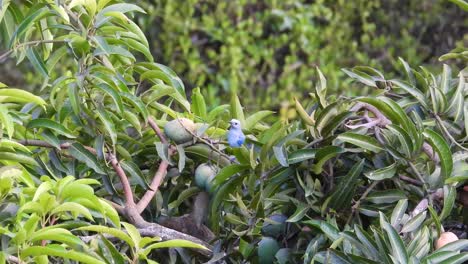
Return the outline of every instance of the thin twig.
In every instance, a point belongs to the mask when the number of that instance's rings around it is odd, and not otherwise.
[[[133,196],[133,192],[130,185],[128,178],[117,159],[114,155],[112,155],[109,160],[114,170],[119,177],[124,192],[125,202],[125,207],[132,207],[136,206],[135,203]]]
[[[436,114],[434,115],[439,125],[444,133],[452,142],[453,143],[462,149],[468,151],[468,148],[465,147],[458,143],[455,139],[443,124],[443,122],[441,118],[437,115]]]
[[[404,180],[402,181],[408,182],[415,185],[419,186],[423,186],[423,183],[415,179],[408,177],[404,175],[399,175],[399,179]]]
[[[166,138],[156,123],[152,117],[148,117],[148,122],[151,127],[159,138],[160,140],[163,144],[167,144],[168,142]]]
[[[13,49],[9,50],[1,55],[0,56],[0,62],[1,62],[14,52],[14,50],[25,46],[32,46],[40,44],[55,43],[62,43],[67,42],[64,40],[34,40],[36,41],[31,41],[18,44]]]
[[[365,191],[352,207],[352,212],[347,220],[347,222],[348,224],[351,220],[353,215],[357,212],[360,205],[363,199],[365,199],[373,188],[375,188],[380,181],[373,181],[367,188]]]
[[[230,160],[230,157],[224,153],[222,152],[215,146],[210,142],[201,137],[200,137],[194,133],[189,129],[178,119],[179,122],[183,128],[195,138],[199,141],[209,146],[210,148],[221,156],[227,159],[228,160]]]
[[[137,209],[139,213],[143,212],[150,202],[154,196],[162,182],[164,178],[167,173],[167,169],[169,164],[167,160],[162,160],[154,176],[150,185],[150,187],[145,193],[137,204]]]

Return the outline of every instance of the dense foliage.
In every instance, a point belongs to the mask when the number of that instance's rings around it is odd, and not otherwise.
[[[0,263],[56,263],[66,259],[71,263],[141,263],[170,262],[197,263],[205,261],[271,263],[460,263],[468,260],[468,240],[460,239],[436,249],[434,243],[445,230],[464,236],[449,224],[462,222],[467,210],[465,183],[468,178],[468,147],[465,141],[468,136],[467,70],[444,64],[435,72],[423,67],[413,68],[403,59],[399,60],[404,78],[394,79],[371,67],[362,66],[344,70],[350,81],[335,86],[345,90],[351,84],[373,94],[349,97],[330,94],[326,78],[319,68],[308,69],[307,78],[314,76],[313,84],[305,88],[311,96],[295,99],[291,114],[266,110],[247,112],[243,105],[245,94],[233,87],[229,104],[210,105],[211,97],[203,96],[204,87],[191,90],[188,98],[183,81],[171,69],[154,61],[148,41],[140,27],[132,20],[135,13],[145,13],[138,5],[107,0],[38,1],[34,3],[1,2],[0,27],[8,51],[0,56],[14,58],[18,63],[27,60],[44,83],[36,95],[0,82],[0,231]],[[239,119],[248,141],[240,148],[230,148],[224,140],[231,118]],[[446,56],[466,63],[466,49],[457,49]]]
[[[296,0],[270,1],[255,1],[237,0],[233,1],[179,0],[167,0],[150,3],[142,1],[149,13],[149,17],[142,18],[141,22],[154,46],[153,51],[158,59],[178,73],[188,87],[201,87],[209,105],[217,105],[223,102],[220,95],[232,92],[242,97],[246,106],[252,111],[260,110],[259,106],[279,108],[281,104],[288,104],[294,97],[308,94],[313,86],[314,67],[318,66],[328,78],[329,91],[355,95],[355,90],[349,83],[346,90],[341,85],[344,75],[339,69],[359,65],[368,65],[385,71],[389,76],[399,73],[394,71],[398,64],[397,57],[403,57],[412,65],[434,62],[441,55],[458,45],[463,45],[463,36],[467,31],[467,15],[460,8],[446,1],[429,0],[424,2],[395,0],[321,1],[300,1]]]

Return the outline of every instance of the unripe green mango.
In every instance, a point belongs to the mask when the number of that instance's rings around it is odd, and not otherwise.
[[[194,122],[188,119],[184,118],[180,118],[173,120],[166,123],[164,127],[164,132],[168,138],[169,138],[178,144],[179,144],[185,143],[190,141],[194,138],[193,137],[191,133],[194,133],[196,128]]]

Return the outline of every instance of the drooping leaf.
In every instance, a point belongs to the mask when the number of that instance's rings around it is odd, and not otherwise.
[[[437,153],[440,159],[441,169],[442,178],[446,179],[451,176],[452,171],[453,167],[453,163],[452,154],[448,145],[442,136],[436,132],[430,129],[426,128],[424,132],[424,136],[428,142]]]

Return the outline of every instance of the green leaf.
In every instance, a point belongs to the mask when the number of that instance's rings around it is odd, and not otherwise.
[[[447,217],[449,216],[451,212],[454,208],[455,201],[457,196],[457,192],[455,187],[453,186],[444,186],[444,191],[443,208],[441,212],[439,217],[441,222],[442,221]]]
[[[325,221],[319,220],[314,220],[309,220],[302,222],[305,224],[319,229],[326,235],[329,240],[334,241],[340,238],[339,230],[337,228]]]
[[[143,252],[144,255],[148,255],[152,250],[162,248],[175,248],[173,247],[182,248],[193,248],[207,250],[209,249],[204,246],[187,240],[177,239],[172,239],[174,240],[170,240],[162,242],[158,242],[151,245],[145,248]]]
[[[135,246],[133,241],[132,238],[123,231],[115,228],[105,227],[107,226],[93,225],[89,225],[91,226],[86,226],[77,228],[76,230],[89,231],[97,232],[103,234],[108,234],[113,236],[125,242],[130,246],[133,247]]]
[[[366,159],[362,159],[356,163],[346,175],[342,177],[332,194],[331,193],[330,199],[329,206],[333,208],[338,210],[349,206],[357,188],[357,184],[364,166],[365,160]]]
[[[26,128],[46,128],[54,131],[61,135],[62,135],[69,138],[76,138],[70,130],[69,130],[61,124],[49,119],[43,118],[39,118],[31,120],[28,124]]]
[[[149,185],[145,177],[140,169],[137,164],[129,160],[127,161],[120,161],[120,164],[125,171],[130,174],[131,177],[135,179],[138,184],[139,185],[143,188],[145,189],[149,189]]]
[[[65,243],[71,246],[75,247],[75,246],[83,244],[83,243],[79,238],[75,236],[69,231],[63,228],[59,228],[53,227],[52,228],[48,228],[40,229],[32,234],[32,235],[28,237],[28,240],[32,242],[36,241],[45,240],[51,240]]]
[[[390,242],[392,249],[392,255],[399,263],[404,264],[408,263],[408,254],[405,248],[404,244],[402,240],[394,228],[386,221],[384,216],[382,212],[379,212],[380,218],[380,224],[382,228],[386,233]]]
[[[465,11],[467,11],[468,13],[468,2],[467,2],[463,0],[448,0],[454,3],[464,10]]]
[[[293,152],[288,155],[288,162],[289,164],[293,164],[301,162],[307,160],[315,158],[317,151],[317,149],[301,149]]]
[[[298,100],[295,97],[295,104],[296,110],[301,118],[305,124],[311,126],[315,124],[315,120],[308,114]]]
[[[344,142],[346,142],[360,147],[364,149],[378,153],[379,152],[383,149],[380,144],[376,139],[366,135],[363,135],[351,132],[346,132],[340,135],[336,138]]]
[[[105,83],[103,83],[93,86],[95,87],[111,97],[116,107],[120,114],[122,114],[124,113],[124,109],[122,99],[118,92],[119,91],[114,90],[112,87]]]
[[[41,57],[37,53],[34,48],[31,47],[26,50],[26,55],[34,68],[43,75],[44,79],[48,77],[48,72],[45,64]]]
[[[176,145],[177,151],[179,157],[178,164],[178,169],[181,173],[184,170],[186,161],[186,157],[184,147],[180,145]]]
[[[113,145],[114,147],[117,141],[117,135],[114,124],[109,116],[105,110],[101,108],[97,109],[97,114],[102,123],[103,123],[104,127],[111,139]]]
[[[68,86],[68,95],[71,106],[75,115],[79,116],[81,112],[81,102],[79,94],[79,89],[76,84],[72,84]]]
[[[93,222],[93,218],[91,214],[87,208],[82,205],[75,202],[65,202],[55,207],[51,212],[51,214],[55,214],[63,212],[69,212],[73,214],[75,218],[80,214],[81,214]]]
[[[249,169],[250,167],[249,165],[239,164],[232,164],[221,169],[215,177],[214,181],[215,185],[216,186],[217,186],[223,183],[228,180],[231,176],[241,172]]]
[[[9,114],[8,115],[9,110],[4,105],[0,104],[0,129],[1,129],[5,128],[10,139],[13,137],[14,129],[14,125],[13,120]]]
[[[408,201],[407,199],[403,199],[399,201],[398,202],[394,209],[393,209],[390,221],[391,225],[395,228],[400,224],[403,217],[406,211],[408,205]]]
[[[39,9],[38,9],[34,12],[23,19],[21,23],[18,26],[18,27],[11,38],[8,45],[9,49],[12,49],[14,44],[16,40],[22,37],[31,27],[31,25],[39,20],[48,16],[52,16],[53,14],[52,10],[48,7],[43,7]]]
[[[335,146],[328,146],[318,150],[315,157],[316,163],[313,165],[312,170],[317,175],[321,173],[323,165],[330,159],[345,151],[343,148]]]
[[[306,131],[304,130],[296,130],[283,138],[274,146],[273,147],[274,154],[279,163],[284,167],[288,167],[289,166],[287,154],[285,144],[291,140],[301,135]]]
[[[0,99],[1,97],[5,97],[7,98],[2,98],[1,102],[9,102],[30,103],[34,103],[44,108],[45,110],[45,105],[47,104],[41,97],[37,96],[34,95],[26,91],[18,89],[10,88],[0,88]]]
[[[299,221],[305,216],[307,212],[310,208],[307,204],[302,204],[302,203],[298,205],[295,211],[286,221],[287,222],[294,223]]]
[[[34,166],[38,166],[37,162],[29,155],[22,154],[18,152],[14,153],[12,152],[8,152],[2,151],[4,152],[0,152],[0,162],[3,160],[13,161],[18,162],[20,163]]]
[[[318,67],[316,67],[316,71],[318,76],[318,81],[316,85],[315,86],[315,94],[318,99],[319,99],[320,104],[324,109],[327,105],[326,96],[327,88],[327,84],[326,79],[323,74]]]
[[[362,83],[368,86],[375,87],[377,88],[375,81],[369,78],[364,77],[360,75],[346,69],[342,69],[343,73],[344,72],[350,77],[357,80]]]
[[[131,238],[133,242],[133,245],[138,246],[139,246],[141,240],[141,236],[138,230],[134,225],[124,222],[120,223],[124,226],[128,234]]]
[[[64,248],[54,244],[53,245],[41,246],[31,246],[26,248],[21,251],[21,258],[24,258],[28,256],[39,256],[44,255],[61,257],[66,259],[70,259],[78,261],[82,263],[97,264],[106,264],[105,262],[88,255],[87,254],[72,250],[65,250]]]
[[[416,88],[410,85],[398,80],[390,80],[391,83],[400,88],[411,95],[412,96],[425,108],[428,108],[428,106],[426,102],[426,99],[423,93]]]
[[[275,112],[264,110],[263,111],[259,111],[252,115],[248,117],[245,121],[245,128],[246,130],[250,130],[252,129],[263,119],[274,113]]]
[[[78,143],[73,143],[69,149],[70,155],[71,155],[78,160],[85,163],[87,166],[91,168],[98,173],[103,174],[105,174],[104,170],[101,167],[97,160],[96,156],[94,155],[82,145]]]
[[[423,211],[412,218],[406,223],[403,226],[400,232],[403,233],[413,232],[414,231],[419,228],[425,219],[426,217],[427,212],[425,211]]]
[[[441,173],[445,180],[446,179],[451,176],[452,171],[453,167],[453,163],[452,154],[448,145],[445,141],[444,138],[434,131],[430,129],[426,128],[423,134],[428,142],[433,148],[437,153],[440,159],[441,167]]]
[[[230,106],[231,114],[232,118],[234,118],[240,121],[243,128],[244,127],[246,123],[244,115],[243,108],[237,95],[234,94],[233,96],[232,94]]]
[[[372,180],[380,180],[389,179],[393,177],[396,173],[397,169],[397,163],[395,163],[386,167],[382,168],[372,171],[364,173],[366,177]]]
[[[399,200],[405,199],[407,198],[405,192],[404,192],[400,190],[393,189],[389,189],[389,190],[378,191],[374,191],[369,194],[366,198],[367,201],[377,204],[388,203],[392,203]]]
[[[200,88],[196,87],[198,88],[193,89],[192,92],[192,103],[191,108],[195,115],[199,116],[202,120],[206,120],[207,118],[207,113],[206,104],[203,96],[200,91]]]
[[[449,243],[442,247],[436,250],[435,252],[450,251],[457,251],[461,250],[466,249],[468,248],[468,240],[466,239],[459,239],[459,240]]]

